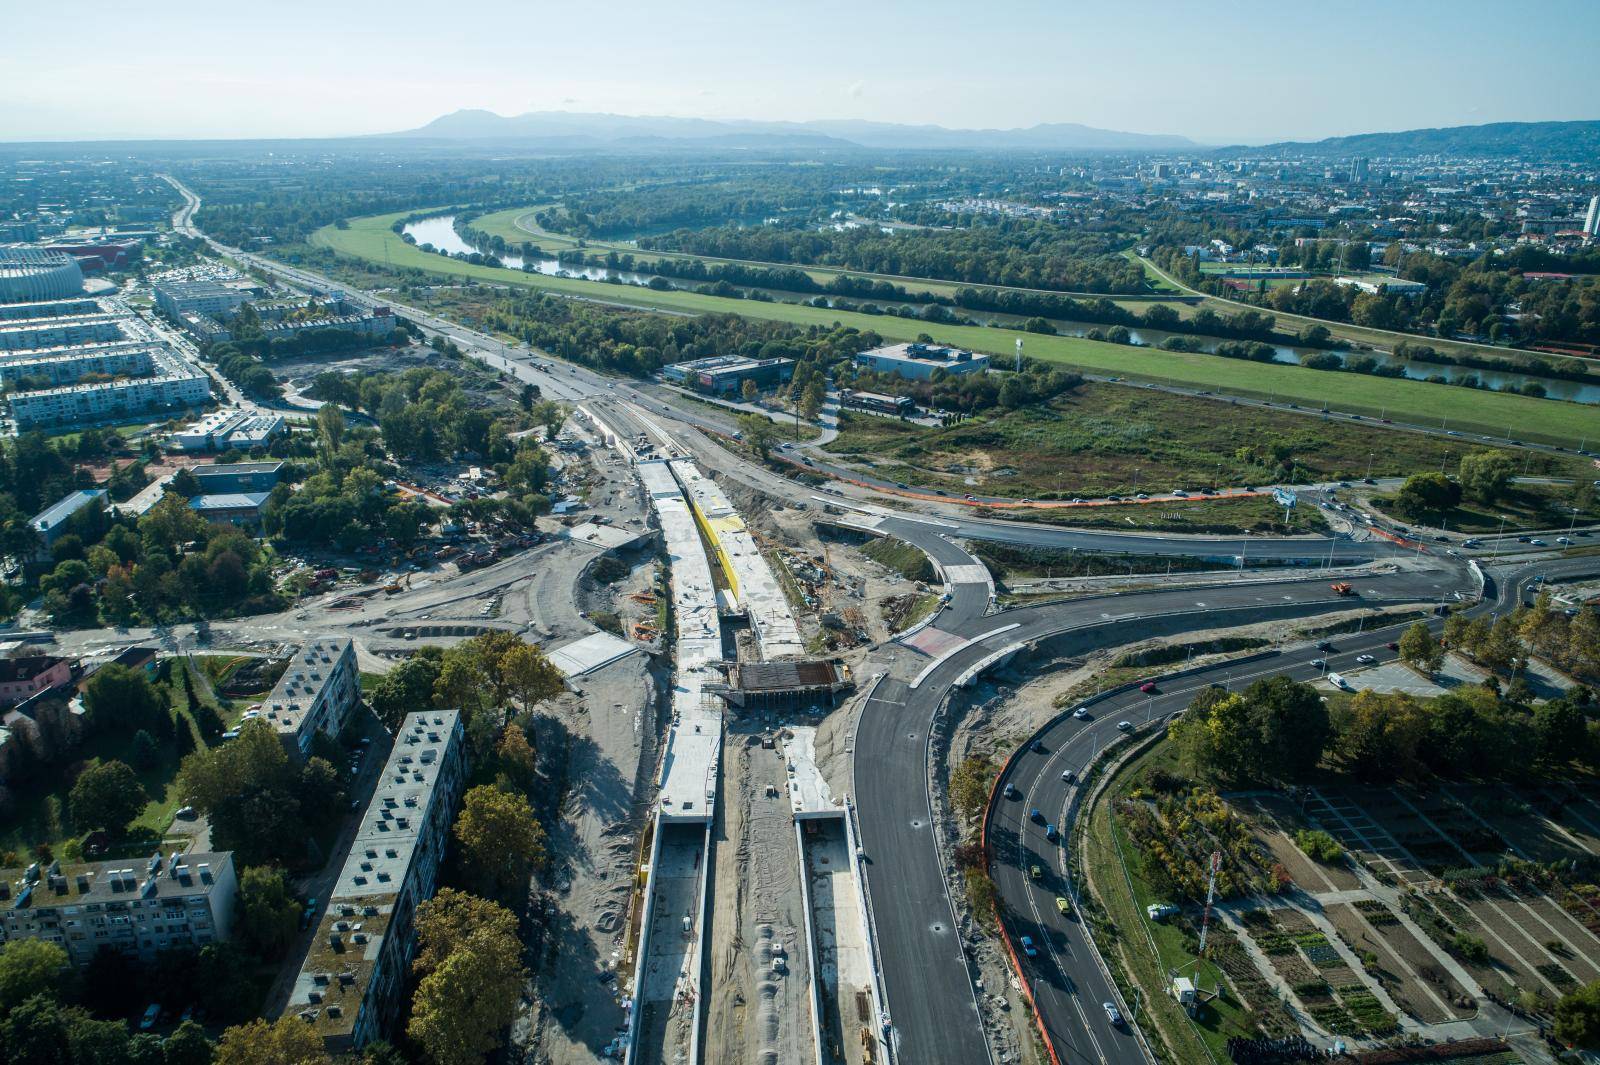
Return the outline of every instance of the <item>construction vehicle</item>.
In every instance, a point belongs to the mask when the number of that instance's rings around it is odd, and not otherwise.
[[[1347,582],[1333,582],[1330,587],[1336,595],[1348,597],[1356,594],[1355,590],[1352,585]]]

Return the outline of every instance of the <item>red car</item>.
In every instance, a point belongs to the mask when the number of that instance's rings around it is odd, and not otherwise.
[[[1399,644],[1396,642],[1391,641],[1385,645],[1389,650],[1394,651],[1399,651]]]
[[[1154,681],[1147,681],[1140,685],[1140,691],[1147,694],[1155,692],[1158,689]]]

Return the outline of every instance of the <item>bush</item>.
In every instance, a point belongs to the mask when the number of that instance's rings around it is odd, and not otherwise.
[[[1325,864],[1329,864],[1340,861],[1344,854],[1342,847],[1333,837],[1323,830],[1301,830],[1295,832],[1295,843],[1313,860]]]
[[[1466,961],[1478,964],[1486,964],[1489,959],[1489,952],[1485,942],[1481,938],[1463,933],[1459,933],[1451,940],[1451,950]]]

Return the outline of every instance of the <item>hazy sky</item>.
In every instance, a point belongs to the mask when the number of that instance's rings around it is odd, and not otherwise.
[[[1138,132],[1183,134],[1208,143],[1313,138],[1357,132],[1515,120],[1600,118],[1600,0],[1338,0],[1035,0],[820,0],[782,4],[766,0],[562,0],[384,0],[279,0],[269,3],[0,0],[0,140],[189,137],[325,136],[407,130],[458,108],[486,108],[503,114],[552,109],[756,119],[856,118],[962,127],[1012,127],[1059,121]]]

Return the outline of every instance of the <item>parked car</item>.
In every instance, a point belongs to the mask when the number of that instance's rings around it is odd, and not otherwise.
[[[186,805],[181,807],[175,812],[174,816],[179,819],[186,820],[194,820],[198,815],[194,807]]]

